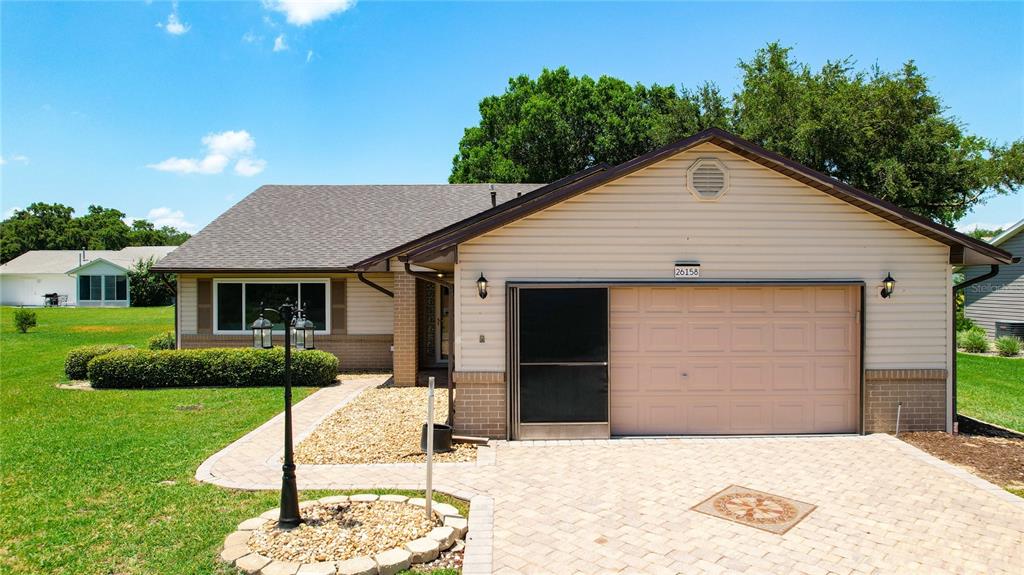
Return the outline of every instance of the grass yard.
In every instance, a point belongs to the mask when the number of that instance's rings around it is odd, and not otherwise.
[[[1024,432],[1024,359],[1018,359],[982,356],[958,353],[957,359],[958,375],[957,405],[959,413],[1001,426]]]
[[[26,335],[14,332],[11,307],[0,309],[0,455],[0,573],[105,574],[202,574],[235,572],[214,559],[223,539],[239,522],[277,506],[277,493],[234,491],[195,482],[192,475],[203,460],[281,410],[281,388],[73,391],[54,388],[62,380],[64,355],[71,346],[106,342],[145,345],[147,337],[172,328],[173,308],[92,309],[37,309],[39,325]],[[299,387],[294,391],[297,401],[313,391]],[[328,491],[302,494],[318,498]]]

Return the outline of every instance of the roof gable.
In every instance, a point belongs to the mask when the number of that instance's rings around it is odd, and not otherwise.
[[[998,246],[1003,244],[1020,233],[1024,228],[1024,219],[1022,219],[1008,229],[991,240],[991,245]]]
[[[703,143],[710,142],[724,149],[835,197],[893,223],[951,247],[950,254],[951,263],[1010,263],[1012,256],[1003,250],[934,222],[767,150],[723,130],[710,129],[610,168],[592,169],[548,185],[425,237],[399,257],[408,261],[423,261],[452,249],[456,245],[602,185],[623,177]],[[378,261],[372,258],[361,263],[368,266]]]

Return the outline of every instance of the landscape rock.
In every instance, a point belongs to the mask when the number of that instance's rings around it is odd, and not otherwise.
[[[458,538],[455,529],[451,526],[443,526],[432,529],[426,536],[427,538],[432,539],[438,542],[442,550],[448,549],[454,542]]]
[[[357,494],[349,497],[349,500],[355,502],[372,502],[378,500],[379,496],[375,494]]]
[[[235,563],[235,567],[248,575],[255,575],[260,572],[260,570],[271,562],[271,559],[257,553],[251,553],[238,559]]]
[[[343,561],[337,563],[337,575],[376,575],[378,572],[377,564],[372,558],[365,557],[357,557]]]
[[[427,537],[423,537],[412,541],[406,544],[406,548],[411,554],[411,561],[414,563],[424,563],[434,560],[438,555],[440,551],[440,546],[438,541]]]
[[[260,570],[260,575],[295,575],[302,564],[296,562],[272,561]]]
[[[407,549],[395,548],[376,555],[373,560],[377,563],[379,575],[395,575],[401,571],[410,568],[412,554]]]
[[[468,527],[468,522],[466,518],[453,516],[446,516],[444,519],[444,525],[454,528],[458,539],[463,539],[467,533]]]

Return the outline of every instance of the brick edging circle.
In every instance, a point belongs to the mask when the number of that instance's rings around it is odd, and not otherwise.
[[[424,536],[373,556],[358,556],[342,561],[334,561],[305,563],[272,559],[252,550],[248,543],[254,531],[278,518],[279,509],[272,509],[240,523],[234,532],[226,537],[223,548],[219,555],[220,560],[231,565],[248,574],[259,575],[391,575],[407,569],[412,565],[432,561],[442,552],[452,547],[457,540],[465,539],[468,529],[468,522],[455,507],[444,503],[433,502],[432,511],[442,520],[442,525],[434,528]],[[366,493],[349,496],[331,496],[300,503],[300,507],[322,504],[326,505],[350,502],[367,502],[383,501],[401,503],[424,507],[426,501],[422,498],[410,498],[400,495],[380,495]]]

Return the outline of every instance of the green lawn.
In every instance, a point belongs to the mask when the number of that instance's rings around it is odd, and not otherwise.
[[[959,353],[957,357],[958,377],[957,402],[959,413],[1019,431],[1024,431],[1024,359],[1017,359],[981,356]]]
[[[0,309],[0,505],[0,573],[105,574],[200,574],[233,572],[214,560],[220,544],[239,522],[277,506],[277,493],[234,491],[195,482],[192,475],[203,460],[281,410],[281,388],[75,391],[54,388],[64,378],[62,369],[65,353],[71,346],[108,342],[144,345],[148,337],[172,327],[172,308],[96,309],[37,309],[39,326],[25,335],[14,332],[11,307]],[[296,401],[313,390],[296,389]],[[315,498],[326,492],[302,494]]]

